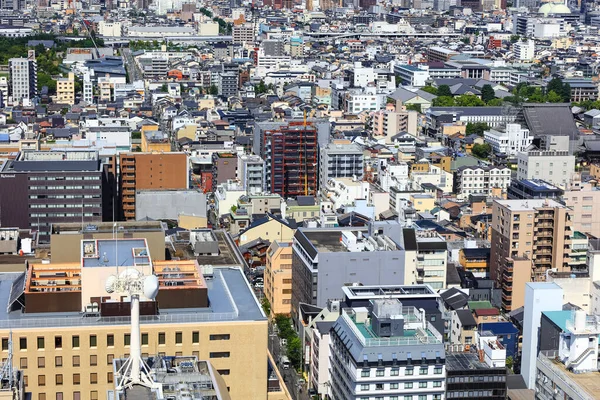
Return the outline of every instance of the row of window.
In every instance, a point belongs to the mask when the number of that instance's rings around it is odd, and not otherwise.
[[[65,177],[59,176],[54,177],[50,176],[32,176],[27,178],[30,181],[58,181],[65,180],[69,181],[78,180],[98,180],[99,178],[100,177],[90,176],[69,176]]]
[[[101,198],[101,195],[28,195],[29,199],[78,199]]]
[[[82,213],[32,213],[31,212],[30,217],[34,218],[39,217],[81,217]],[[100,215],[99,213],[83,213],[84,218],[85,217],[101,216]]]
[[[80,209],[83,207],[87,208],[90,207],[94,207],[98,208],[101,207],[101,204],[78,204],[74,203],[76,204],[29,204],[30,208],[76,208]]]
[[[382,383],[378,383],[374,385],[367,384],[361,384],[361,391],[378,390],[384,390],[386,384]],[[415,383],[411,382],[404,382],[403,387],[405,389],[413,389]],[[428,388],[428,381],[423,381],[418,383],[418,388]],[[399,389],[399,383],[389,383],[389,390]],[[432,388],[438,388],[442,387],[442,381],[433,381]],[[374,386],[374,388],[370,387]]]
[[[371,377],[371,369],[367,368],[361,370],[361,377]],[[377,368],[375,377],[385,377],[385,368]],[[395,367],[390,369],[390,376],[399,376],[400,372],[400,368]],[[410,376],[414,375],[414,368],[407,367],[404,371],[404,376]],[[429,371],[429,367],[419,367],[419,375],[427,375]],[[442,374],[443,368],[436,366],[433,370],[433,374]]]
[[[413,400],[413,398],[420,400],[427,400],[427,395],[422,395],[414,396],[410,395],[406,395],[404,396],[389,396],[389,400]],[[432,398],[434,400],[440,400],[442,399],[442,395],[440,394],[434,394]],[[384,397],[375,397],[375,400],[384,400]],[[369,397],[361,397],[361,400],[370,400]]]
[[[208,339],[212,341],[223,340],[230,340],[230,334],[211,334]],[[54,337],[54,349],[63,349],[63,336],[58,335]],[[73,335],[71,338],[71,348],[76,349],[80,348],[80,335]],[[19,350],[27,350],[28,346],[28,342],[27,337],[19,337]],[[93,348],[98,346],[98,339],[97,335],[89,335],[89,347]],[[37,350],[45,349],[46,345],[46,341],[45,337],[37,337]],[[200,340],[200,335],[199,331],[193,331],[191,336],[192,344],[199,344]],[[111,347],[115,345],[115,338],[113,333],[106,336],[106,346]],[[161,331],[158,335],[158,344],[162,345],[166,344],[166,333]],[[183,332],[175,332],[175,344],[183,344]],[[141,341],[142,345],[149,345],[149,333],[141,333]],[[2,340],[2,351],[8,351],[9,347],[9,338],[5,337]],[[125,332],[123,339],[124,345],[130,345],[130,334]]]
[[[77,185],[73,185],[75,186],[30,186],[29,189],[32,190],[85,190],[96,190],[101,188],[100,185],[83,186]]]
[[[99,399],[98,395],[98,391],[91,391],[90,394],[89,399],[92,400],[97,400]],[[50,397],[45,394],[47,393],[39,393],[38,396],[38,400],[50,400]],[[80,391],[74,391],[73,394],[73,400],[80,400],[82,399]],[[56,400],[65,400],[64,394],[61,392],[57,392],[56,395]]]
[[[64,384],[64,379],[63,374],[56,374],[54,382],[56,386],[60,386]],[[72,384],[77,385],[81,384],[81,376],[78,372],[72,375]],[[38,381],[37,383],[38,387],[46,386],[46,375],[38,375]],[[98,373],[90,373],[90,377],[89,382],[91,384],[98,384]],[[113,373],[108,371],[107,376],[107,383],[113,383]]]

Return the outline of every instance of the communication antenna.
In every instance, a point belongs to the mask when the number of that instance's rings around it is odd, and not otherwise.
[[[110,294],[116,293],[129,295],[131,306],[130,356],[119,370],[120,377],[116,389],[120,391],[133,387],[133,385],[141,385],[150,388],[160,388],[160,385],[155,383],[150,374],[150,369],[143,360],[141,356],[140,319],[140,296],[143,295],[146,299],[154,300],[159,291],[159,283],[156,275],[145,275],[139,271],[133,268],[127,268],[118,275],[110,275],[107,279],[105,285],[106,292]]]

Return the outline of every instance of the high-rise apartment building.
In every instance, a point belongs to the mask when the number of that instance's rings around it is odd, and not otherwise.
[[[237,44],[253,46],[255,38],[253,25],[249,23],[244,23],[246,24],[234,25],[232,29],[233,45]]]
[[[442,335],[424,318],[424,314],[414,306],[405,306],[396,299],[379,299],[371,301],[369,307],[363,307],[344,309],[330,331],[330,363],[331,397],[336,400],[374,398],[395,399],[420,398],[432,400],[442,400],[445,392],[445,352]]]
[[[271,306],[271,312],[273,315],[282,314],[289,315],[291,311],[292,283],[292,250],[291,243],[274,241],[267,251],[265,272],[264,273],[264,293]]]
[[[238,155],[238,178],[242,185],[246,190],[248,194],[256,194],[264,192],[264,161],[259,156],[253,155]]]
[[[109,187],[97,151],[75,151],[28,151],[19,153],[14,160],[4,160],[0,168],[0,177],[3,184],[0,187],[0,225],[5,226],[18,227],[24,229],[33,229],[38,232],[40,241],[45,242],[49,241],[51,224],[66,222],[93,223],[103,221],[103,201],[109,202]]]
[[[494,200],[492,212],[491,268],[490,276],[502,290],[502,307],[506,312],[524,306],[525,284],[528,282],[545,281],[547,271],[554,269],[558,272],[569,272],[570,255],[572,235],[572,210],[556,201],[548,199],[537,199],[533,200]]]
[[[4,274],[0,278],[0,288],[3,294],[0,318],[0,334],[2,358],[7,358],[11,336],[13,344],[13,364],[24,372],[27,389],[35,400],[63,398],[96,400],[108,398],[107,391],[114,390],[115,373],[113,361],[128,357],[134,340],[131,336],[129,299],[118,293],[107,293],[105,286],[107,278],[126,269],[158,276],[159,288],[156,300],[140,297],[140,338],[142,357],[191,356],[208,361],[222,378],[232,398],[267,399],[268,366],[267,361],[267,319],[239,267],[230,267],[241,257],[227,241],[217,244],[230,266],[224,268],[214,267],[202,274],[199,264],[209,262],[206,256],[197,260],[155,261],[149,256],[149,249],[144,239],[83,239],[79,246],[80,261],[76,263],[29,264],[26,272],[19,274]],[[194,250],[182,249],[187,254]]]
[[[133,152],[119,154],[120,174],[119,184],[120,188],[121,206],[123,217],[127,220],[135,220],[136,216],[136,192],[140,190],[160,190],[189,189],[188,170],[188,159],[186,154],[177,152],[169,153],[142,153]]]
[[[27,58],[13,58],[9,59],[9,67],[11,86],[11,94],[13,103],[17,104],[24,100],[29,100],[37,96],[37,62],[34,50],[29,50]]]

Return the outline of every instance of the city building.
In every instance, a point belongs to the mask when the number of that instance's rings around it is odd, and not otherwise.
[[[161,190],[188,189],[189,185],[188,172],[188,157],[186,153],[168,152],[143,153],[137,152],[119,153],[120,176],[119,183],[120,187],[121,209],[123,217],[127,220],[136,220],[136,200],[137,192],[141,190]]]
[[[253,47],[255,38],[254,27],[251,23],[246,23],[244,24],[237,24],[233,26],[232,30],[233,40],[233,44],[249,45]]]
[[[572,232],[572,210],[554,200],[537,199],[535,200],[494,200],[492,211],[491,265],[490,276],[496,282],[496,286],[502,290],[502,307],[506,312],[523,306],[525,299],[525,285],[529,282],[545,281],[547,272],[551,270],[559,272],[570,272],[570,251]]]
[[[164,132],[154,129],[150,130],[142,130],[142,141],[141,152],[171,152],[171,145],[168,134]]]
[[[507,167],[487,166],[467,166],[456,169],[456,176],[454,180],[455,188],[455,192],[460,199],[465,199],[472,195],[479,195],[490,196],[496,189],[505,192],[511,181],[511,169]]]
[[[61,104],[73,105],[75,102],[75,79],[74,74],[70,72],[66,78],[63,77],[58,79],[56,83],[56,103]]]
[[[484,139],[486,143],[490,144],[494,152],[504,154],[508,156],[514,156],[519,152],[525,151],[526,148],[531,145],[533,139],[529,134],[529,130],[522,128],[520,124],[507,124],[504,131],[500,131],[492,129],[484,132]]]
[[[542,198],[558,200],[563,197],[564,190],[561,189],[545,181],[536,179],[525,179],[521,180],[512,180],[507,190],[507,199],[521,199],[525,200],[530,199],[544,199]],[[573,209],[573,205],[569,206]]]
[[[522,61],[532,61],[535,55],[535,42],[530,39],[526,40],[520,40],[516,41],[513,45],[513,51],[516,59]]]
[[[214,192],[217,186],[229,180],[233,180],[237,179],[238,169],[238,155],[231,152],[214,152],[212,155],[212,172],[213,170],[212,183],[213,186],[212,191]]]
[[[3,183],[0,187],[0,222],[1,226],[18,227],[24,229],[33,229],[37,231],[41,242],[48,242],[50,238],[50,228],[54,223],[77,222],[83,225],[102,221],[105,206],[111,206],[111,190],[97,151],[72,150],[74,151],[28,151],[18,153],[14,160],[3,160],[0,171],[0,177]]]
[[[538,179],[546,181],[563,189],[565,189],[570,182],[575,171],[575,156],[564,150],[532,150],[530,151],[517,153],[517,180],[528,179]]]
[[[445,396],[445,354],[442,336],[415,306],[404,306],[402,302],[396,299],[380,299],[370,301],[369,308],[363,307],[344,309],[330,331],[330,345],[331,349],[330,364],[331,394],[333,399],[352,399],[359,400],[365,397],[402,398],[424,396],[429,399],[440,400]]]
[[[412,65],[394,65],[394,71],[395,75],[399,78],[401,85],[407,86],[422,87],[426,85],[430,77],[428,69],[422,69],[416,66]]]
[[[343,141],[335,141],[320,148],[319,167],[319,181],[322,186],[332,178],[353,178],[361,181],[364,173],[363,150],[357,144],[353,144]]]
[[[13,58],[9,59],[9,66],[12,103],[18,104],[25,100],[28,101],[37,96],[37,64],[35,52],[34,50],[29,50],[28,53],[27,58]]]
[[[565,191],[563,197],[565,204],[573,210],[572,217],[572,224],[573,230],[590,234],[596,237],[600,237],[600,189],[587,183],[571,190]]]
[[[238,155],[238,162],[237,160],[238,167],[237,171],[238,179],[248,194],[256,194],[263,193],[265,184],[264,175],[264,162],[258,155]]]
[[[3,358],[7,358],[9,338],[13,340],[13,363],[26,372],[24,380],[33,398],[58,398],[65,396],[76,398],[101,399],[114,387],[115,373],[113,361],[128,357],[133,343],[129,319],[130,311],[129,297],[120,297],[121,293],[107,293],[105,286],[108,277],[126,270],[131,274],[153,274],[158,277],[159,290],[155,301],[142,297],[140,303],[140,337],[142,356],[190,355],[209,362],[221,376],[232,398],[267,399],[267,320],[238,263],[241,257],[232,243],[222,232],[207,231],[211,234],[203,242],[183,245],[180,249],[188,254],[215,244],[220,252],[218,256],[199,255],[196,260],[154,261],[149,257],[149,249],[144,239],[82,239],[79,250],[80,260],[75,263],[29,264],[26,272],[19,274],[2,274],[0,284],[6,305],[2,307],[0,334]],[[213,267],[201,271],[199,263]],[[30,322],[35,315],[35,325]]]
[[[505,353],[501,344],[493,340],[482,340],[480,348],[481,355],[473,351],[465,352],[446,352],[446,399],[461,399],[480,398],[501,400],[507,397],[507,369],[505,365]]]
[[[343,286],[355,283],[367,285],[396,284],[404,284],[405,280],[404,261],[405,251],[385,234],[369,234],[365,228],[299,228],[294,235],[292,265],[292,317],[297,316],[299,304],[304,303],[324,307],[329,299],[341,298]]]
[[[290,315],[291,311],[292,279],[292,250],[291,243],[285,242],[273,241],[267,252],[264,276],[264,293],[271,307],[271,315],[276,315],[281,314]]]

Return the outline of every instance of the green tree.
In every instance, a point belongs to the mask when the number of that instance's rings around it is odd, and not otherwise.
[[[543,93],[541,88],[535,88],[535,89],[532,95],[527,98],[527,101],[533,103],[543,103],[547,100]]]
[[[456,105],[455,101],[453,97],[449,96],[440,96],[432,100],[432,102],[433,106],[438,107],[451,107]]]
[[[444,96],[451,97],[452,95],[452,93],[449,86],[447,85],[440,85],[437,90],[437,96],[441,96],[440,97]]]
[[[512,356],[508,356],[506,359],[506,367],[511,371],[513,370],[514,362],[514,360]]]
[[[271,310],[271,305],[267,297],[265,296],[264,296],[261,302],[261,307],[262,305],[263,310],[267,316],[267,318],[270,314]]]
[[[570,84],[564,82],[561,93],[559,93],[562,97],[562,101],[567,103],[571,102],[571,89]]]
[[[518,35],[511,35],[510,40],[511,43],[515,43],[519,41],[520,40],[520,36]]]
[[[550,103],[561,103],[563,100],[562,96],[554,91],[550,91],[547,95],[546,97],[546,101]]]
[[[407,105],[406,106],[406,110],[409,111],[416,111],[420,113],[422,112],[421,108],[421,104],[409,104]]]
[[[488,124],[484,122],[477,122],[473,123],[469,122],[466,127],[466,134],[470,135],[471,134],[476,134],[480,136],[483,136],[485,131],[489,130],[490,128]]]
[[[300,338],[296,335],[289,339],[288,338],[287,349],[287,355],[291,363],[296,369],[300,369],[301,359],[301,352],[302,348]]]
[[[162,85],[160,89],[161,92],[166,93],[168,92],[168,87],[166,83]]]
[[[426,92],[434,95],[438,95],[438,89],[430,85],[427,85],[420,89]]]
[[[552,91],[556,92],[558,95],[558,93],[562,93],[563,87],[563,83],[561,79],[559,78],[553,78],[548,84],[546,88],[546,90],[548,93]]]
[[[492,86],[488,84],[487,84],[482,87],[481,94],[481,99],[486,103],[488,103],[495,98],[495,92]]]
[[[457,106],[464,107],[468,107],[485,106],[485,104],[483,100],[482,100],[478,97],[474,95],[462,95],[454,98],[455,101]]]
[[[267,89],[264,80],[262,80],[256,85],[255,86],[255,90],[256,94],[259,94],[266,93]]]
[[[483,143],[485,144],[475,144],[473,145],[471,153],[476,157],[482,159],[487,159],[491,153],[492,152],[492,148],[491,147],[488,143]]]
[[[490,106],[502,106],[503,104],[503,100],[498,98],[495,98],[487,102],[487,105]]]
[[[400,76],[396,75],[395,78],[395,83],[396,87],[400,87],[402,84],[402,80]]]
[[[218,87],[215,85],[211,85],[209,89],[209,94],[213,95],[214,96],[218,95]]]

